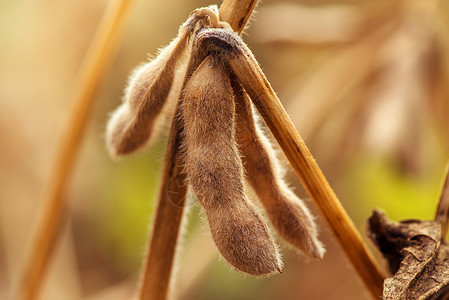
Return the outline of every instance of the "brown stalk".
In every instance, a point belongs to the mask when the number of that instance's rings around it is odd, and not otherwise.
[[[172,269],[181,222],[186,191],[184,183],[185,177],[179,177],[182,183],[175,185],[173,181],[167,181],[175,176],[181,176],[179,172],[181,171],[178,159],[172,160],[176,155],[176,149],[178,149],[179,127],[178,121],[175,119],[171,131],[163,173],[158,199],[146,261],[144,263],[144,268],[142,272],[139,291],[139,299],[144,300],[163,300],[167,298],[171,279]],[[246,0],[242,1],[228,0],[224,0],[219,11],[220,19],[229,23],[235,31],[240,33],[243,29],[253,10],[258,0]],[[166,191],[171,191],[176,197],[174,202],[179,204],[176,206],[168,200],[173,200],[173,195],[169,199]],[[192,74],[187,73],[187,77]]]
[[[220,20],[229,23],[234,31],[240,34],[243,30],[251,15],[253,10],[257,4],[258,0],[224,0],[219,10],[219,16]]]
[[[147,255],[141,277],[139,292],[139,299],[166,299],[168,293],[173,264],[183,213],[187,190],[187,187],[185,175],[182,171],[182,165],[180,159],[177,154],[180,147],[179,125],[176,116],[171,129],[163,170],[163,175],[161,179],[158,199]]]
[[[370,251],[364,243],[359,233],[344,209],[297,131],[255,59],[248,50],[243,53],[246,55],[231,55],[229,62],[230,66],[249,95],[284,152],[304,186],[325,219],[354,267],[373,296],[377,298],[382,295],[384,277],[381,270]]]
[[[448,223],[449,215],[449,167],[448,167],[446,176],[445,180],[440,197],[440,198],[435,218],[435,221],[439,222],[441,225],[441,237],[444,239],[446,236],[448,231],[449,221]]]
[[[131,6],[134,1],[130,0],[116,0],[109,5],[100,24],[95,37],[86,56],[79,72],[73,95],[73,107],[70,111],[68,121],[62,131],[56,153],[56,157],[53,163],[49,178],[45,184],[41,207],[30,239],[30,243],[22,270],[19,276],[15,299],[36,299],[42,284],[48,264],[56,243],[58,235],[63,224],[66,205],[64,196],[75,162],[87,124],[87,120],[94,102],[95,93],[114,54],[120,33]]]

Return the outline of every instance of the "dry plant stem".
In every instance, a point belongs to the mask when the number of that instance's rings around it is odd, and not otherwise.
[[[448,230],[449,206],[449,168],[448,166],[446,176],[439,202],[435,218],[435,221],[439,222],[441,225],[441,237],[444,239],[447,234]]]
[[[258,0],[242,0],[238,1],[234,0],[224,0],[219,10],[219,16],[221,21],[224,21],[230,24],[233,30],[240,34],[243,30],[245,25],[250,17],[252,12],[256,5]]]
[[[168,293],[173,264],[183,213],[187,190],[187,186],[185,182],[185,176],[182,172],[182,166],[177,152],[180,147],[179,125],[176,117],[172,126],[165,158],[159,193],[148,251],[141,280],[139,292],[139,299],[166,299]]]
[[[47,266],[56,242],[59,231],[62,225],[66,206],[63,196],[69,180],[87,123],[87,119],[91,110],[95,93],[115,50],[120,32],[133,1],[129,0],[116,0],[111,3],[107,9],[79,73],[73,96],[73,104],[68,121],[63,129],[49,178],[44,187],[44,192],[42,203],[32,235],[30,244],[22,271],[19,275],[19,280],[16,299],[36,299],[38,295]]]
[[[376,298],[382,295],[384,277],[377,263],[333,191],[301,138],[265,76],[252,55],[245,54],[232,56],[229,60],[230,66],[249,95],[275,137],[310,196],[314,201],[349,259],[372,294]]]
[[[170,286],[173,265],[182,219],[187,190],[186,177],[182,172],[183,166],[178,153],[181,146],[181,139],[182,123],[178,117],[180,113],[180,102],[178,102],[174,119],[171,127],[162,174],[157,201],[146,258],[144,262],[138,289],[138,299],[143,300],[163,300],[167,298]]]

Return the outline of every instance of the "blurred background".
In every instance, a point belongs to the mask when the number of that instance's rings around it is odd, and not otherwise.
[[[449,134],[449,9],[447,1],[329,0],[304,0],[284,1],[264,0],[259,6],[243,36],[255,55],[312,153],[365,239],[365,223],[374,208],[382,208],[392,220],[415,218],[433,219],[447,165]],[[139,1],[132,10],[115,57],[102,83],[67,195],[70,205],[67,222],[47,275],[41,299],[129,299],[134,293],[148,238],[166,140],[166,133],[148,150],[115,162],[109,158],[104,145],[104,133],[109,113],[119,105],[128,74],[134,67],[157,53],[157,49],[169,43],[190,12],[198,7],[222,3],[210,1]],[[7,299],[21,263],[42,193],[55,154],[58,135],[71,106],[69,100],[79,67],[109,0],[56,1],[50,0],[1,0],[0,5],[0,267],[0,299]],[[370,299],[369,295],[293,173],[288,171],[289,180],[317,217],[321,238],[328,250],[323,262],[306,262],[279,240],[285,263],[284,273],[270,278],[257,279],[237,273],[219,257],[197,202],[192,200],[181,248],[179,252],[173,294],[180,299]]]

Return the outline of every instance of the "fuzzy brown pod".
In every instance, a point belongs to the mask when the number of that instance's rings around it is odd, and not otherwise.
[[[442,240],[440,223],[436,221],[406,220],[398,223],[390,221],[382,212],[375,210],[368,221],[368,235],[387,260],[390,270],[395,276],[384,280],[384,286],[383,299],[388,300],[417,299],[449,299],[449,246]]]
[[[237,138],[240,151],[241,151],[248,181],[264,206],[268,216],[278,233],[296,249],[300,250],[310,258],[318,259],[322,259],[325,252],[324,247],[318,239],[318,235],[315,223],[311,214],[305,205],[291,190],[283,179],[281,167],[276,158],[276,154],[269,140],[258,126],[258,122],[254,119],[250,99],[237,80],[233,80],[233,88],[236,100],[237,112]]]
[[[297,249],[311,258],[321,259],[325,251],[317,236],[316,226],[310,213],[304,204],[288,187],[283,179],[278,162],[269,141],[257,127],[252,115],[252,110],[248,95],[242,87],[241,83],[232,70],[233,88],[237,104],[237,139],[247,175],[247,179],[260,199],[273,225],[282,237]],[[197,36],[194,49],[203,56],[210,54],[227,62],[240,59],[245,60],[247,64],[257,64],[250,50],[236,34],[226,29],[204,29]],[[257,100],[257,92],[253,92],[253,96]]]
[[[184,58],[190,57],[186,70],[172,128],[178,131],[182,145],[178,157],[184,165],[184,175],[205,211],[213,240],[225,260],[241,271],[258,276],[281,272],[282,264],[279,253],[269,228],[256,207],[249,201],[245,192],[245,166],[247,179],[260,199],[273,226],[285,240],[311,258],[321,259],[325,251],[317,236],[316,226],[310,213],[304,204],[288,187],[284,181],[272,147],[255,123],[249,98],[244,89],[248,85],[242,82],[229,63],[234,60],[241,60],[248,64],[257,64],[251,52],[227,23],[219,21],[215,11],[207,8],[195,11],[179,32],[178,38],[160,53],[156,59],[143,67],[134,74],[126,91],[124,102],[113,115],[108,127],[108,141],[111,152],[115,156],[132,152],[143,146],[154,132],[155,123],[166,105],[168,94],[179,78],[174,75],[176,67],[185,63]],[[258,97],[251,88],[254,100]]]
[[[185,169],[190,183],[199,201],[205,210],[212,236],[218,248],[225,259],[239,270],[254,275],[264,275],[280,271],[282,265],[277,249],[266,225],[255,208],[248,200],[244,192],[243,173],[242,164],[235,140],[235,106],[230,80],[222,61],[217,58],[208,57],[198,68],[187,83],[183,92],[182,105],[184,126],[185,146]]]
[[[201,28],[209,26],[216,27],[219,22],[216,12],[210,8],[202,8],[193,11],[187,21],[180,27],[178,35],[169,45],[162,49],[155,59],[137,68],[130,76],[123,100],[123,104],[116,109],[112,115],[107,127],[106,140],[109,151],[113,157],[128,154],[137,150],[145,145],[153,134],[155,124],[167,103],[167,99],[173,86],[177,68],[181,67],[189,53],[187,48],[191,47],[192,37]],[[176,99],[179,95],[179,91],[173,94]]]

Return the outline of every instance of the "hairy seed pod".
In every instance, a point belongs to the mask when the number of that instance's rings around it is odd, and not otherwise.
[[[318,239],[316,227],[311,214],[305,205],[288,187],[284,181],[281,174],[280,167],[273,149],[268,139],[257,125],[254,119],[251,104],[249,97],[235,78],[232,83],[236,100],[237,120],[236,132],[237,140],[243,159],[248,181],[253,188],[266,210],[267,214],[273,225],[280,235],[282,237],[296,248],[300,250],[309,257],[322,260],[325,250]]]
[[[199,201],[205,210],[213,239],[222,255],[228,262],[241,271],[255,275],[265,275],[280,271],[281,263],[277,249],[269,232],[268,228],[255,208],[247,199],[244,193],[243,180],[243,168],[235,140],[235,106],[228,73],[218,57],[208,57],[197,69],[187,83],[183,92],[183,110],[185,145],[185,169],[190,183]]]
[[[178,36],[169,45],[162,49],[155,59],[137,68],[130,77],[128,85],[125,91],[123,104],[113,113],[107,127],[106,139],[109,150],[112,156],[118,156],[130,153],[135,151],[146,144],[152,135],[155,126],[156,118],[160,115],[163,110],[170,92],[172,88],[177,68],[183,63],[188,55],[187,49],[191,43],[191,36],[197,32],[197,24],[201,28],[207,26],[215,26],[219,23],[216,11],[208,8],[203,8],[193,11],[189,18],[180,28]],[[173,98],[178,98],[180,89],[174,93]]]

